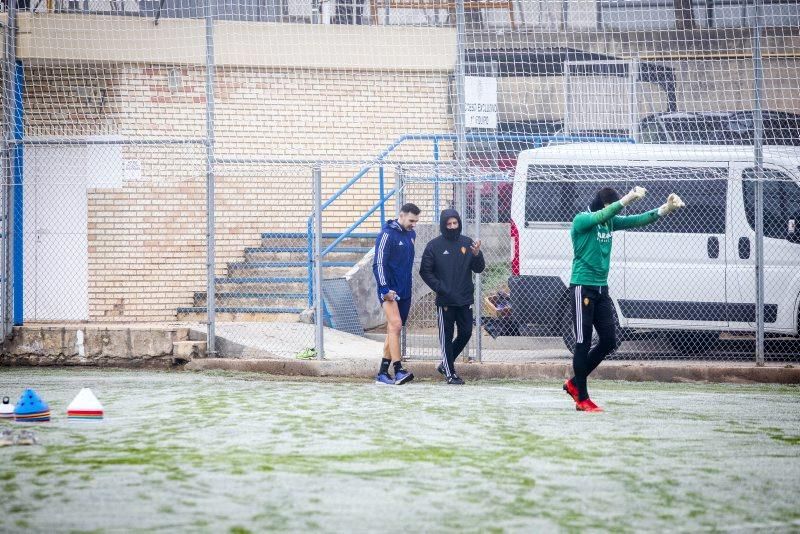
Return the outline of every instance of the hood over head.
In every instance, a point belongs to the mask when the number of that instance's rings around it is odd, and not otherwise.
[[[440,215],[440,232],[446,239],[455,240],[459,238],[461,234],[463,226],[461,218],[458,212],[454,209],[444,209]],[[451,218],[456,218],[458,221],[458,228],[451,230],[446,227],[447,221]]]

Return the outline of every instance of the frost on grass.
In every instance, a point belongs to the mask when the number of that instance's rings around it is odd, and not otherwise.
[[[657,529],[800,528],[800,509],[796,483],[800,478],[800,390],[783,386],[679,385],[593,382],[593,398],[608,410],[601,415],[576,413],[556,382],[483,382],[456,389],[429,381],[391,389],[358,382],[288,382],[255,375],[13,369],[0,371],[0,394],[18,396],[24,387],[33,387],[50,403],[55,421],[35,428],[42,446],[0,448],[0,531],[173,529],[241,532],[269,530],[363,531],[589,529]],[[65,414],[67,403],[84,385],[92,388],[106,408],[106,420],[99,424],[68,423]],[[401,522],[392,507],[403,510]]]

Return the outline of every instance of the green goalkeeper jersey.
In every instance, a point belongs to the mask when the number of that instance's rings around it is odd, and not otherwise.
[[[573,246],[574,257],[572,267],[571,284],[593,286],[607,286],[612,244],[612,232],[646,225],[655,222],[659,217],[657,208],[641,214],[629,216],[621,216],[617,215],[623,208],[622,202],[617,201],[596,212],[587,211],[577,214],[573,220],[570,234]]]

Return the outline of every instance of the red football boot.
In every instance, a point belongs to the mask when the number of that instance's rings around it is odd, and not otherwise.
[[[603,410],[589,399],[581,401],[576,402],[576,410],[580,411],[593,412],[602,412]]]
[[[568,379],[564,384],[562,389],[569,395],[570,395],[575,403],[579,402],[579,393],[576,387],[573,383],[571,379]]]

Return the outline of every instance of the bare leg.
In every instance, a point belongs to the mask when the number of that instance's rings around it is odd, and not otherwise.
[[[387,320],[387,328],[386,339],[384,347],[384,358],[392,360],[392,362],[401,361],[400,341],[402,325],[399,309],[396,301],[384,301],[383,307]]]

